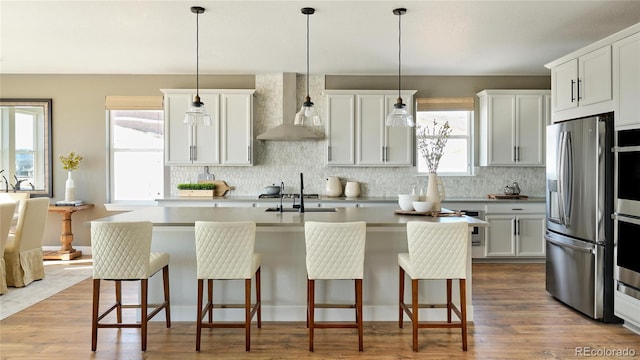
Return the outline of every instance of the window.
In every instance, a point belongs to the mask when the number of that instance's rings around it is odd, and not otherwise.
[[[416,122],[418,126],[423,125],[433,126],[434,118],[438,124],[444,124],[447,120],[452,130],[448,140],[438,167],[438,174],[448,176],[461,176],[472,175],[473,163],[473,98],[432,98],[417,100]],[[416,147],[417,169],[419,173],[427,173],[427,165]]]
[[[164,141],[164,110],[137,109],[135,105],[127,104],[123,106],[114,106],[107,97],[109,132],[109,186],[108,201],[112,203],[125,203],[147,202],[162,197],[164,193],[165,168],[163,155]],[[119,107],[119,109],[109,109],[109,105],[113,107]],[[121,109],[121,107],[129,107],[133,109]]]

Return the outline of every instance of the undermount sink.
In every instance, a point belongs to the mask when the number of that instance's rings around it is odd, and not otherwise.
[[[336,208],[322,208],[314,207],[312,208],[305,208],[305,213],[308,212],[337,212]],[[282,212],[299,212],[299,208],[284,208]],[[269,212],[280,212],[280,208],[268,208],[264,211]]]

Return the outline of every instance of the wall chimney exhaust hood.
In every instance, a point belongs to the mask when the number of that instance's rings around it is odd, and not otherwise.
[[[296,95],[296,73],[283,73],[282,106],[282,124],[269,129],[255,138],[259,140],[284,141],[300,141],[321,140],[325,137],[321,131],[316,132],[307,126],[302,126],[294,125],[294,118],[297,110]]]

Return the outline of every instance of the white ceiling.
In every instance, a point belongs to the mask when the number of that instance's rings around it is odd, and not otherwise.
[[[614,1],[414,1],[269,1],[241,1],[89,0],[63,1],[0,0],[0,72],[7,74],[195,74],[196,42],[196,15],[190,12],[190,5],[205,6],[206,12],[200,16],[200,74],[243,74],[306,71],[306,18],[299,10],[306,5],[317,9],[310,19],[310,72],[316,74],[353,74],[358,75],[397,74],[398,58],[398,17],[391,12],[396,6],[409,9],[402,19],[402,73],[413,75],[549,75],[544,64],[640,21],[640,0]]]

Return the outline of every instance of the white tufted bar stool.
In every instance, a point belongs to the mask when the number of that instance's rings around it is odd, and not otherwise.
[[[146,352],[148,321],[164,308],[166,319],[166,327],[170,329],[169,272],[169,253],[151,253],[152,227],[151,222],[99,222],[93,221],[91,225],[91,239],[93,263],[93,305],[92,328],[92,351],[96,351],[98,328],[141,328],[141,350]],[[148,305],[148,279],[161,269],[163,274],[164,301],[157,305]],[[103,312],[99,314],[100,287],[102,279],[115,281],[115,293],[116,303]],[[140,304],[122,304],[121,281],[140,281]],[[122,308],[141,308],[141,318],[139,323],[122,323]],[[116,309],[116,323],[103,323],[99,321]]]
[[[412,319],[413,351],[418,351],[418,328],[460,328],[462,333],[462,351],[467,351],[466,289],[466,283],[469,229],[466,222],[436,223],[417,221],[409,221],[407,225],[408,253],[398,253],[399,273],[399,327],[403,328],[403,311]],[[420,279],[446,279],[447,304],[420,304],[418,297],[418,283]],[[446,308],[447,312],[447,322],[419,322],[418,313],[420,308]],[[404,301],[404,291],[405,273],[411,278],[412,290],[412,297],[411,308]],[[451,298],[452,286],[452,279],[459,279],[460,309],[456,307]],[[452,322],[451,317],[452,310],[458,317],[460,322]]]
[[[359,351],[363,351],[362,283],[364,268],[364,262],[366,231],[366,222],[355,222],[335,223],[306,221],[305,226],[306,262],[308,280],[307,285],[307,316],[309,331],[309,352],[314,350],[314,328],[355,328],[358,332]],[[355,304],[315,304],[315,283],[317,279],[324,280],[351,279],[355,280]],[[333,322],[315,322],[315,308],[355,308],[356,321],[339,323]]]
[[[195,235],[198,289],[197,314],[196,351],[200,350],[202,328],[245,328],[245,350],[250,352],[250,338],[251,320],[257,313],[257,327],[261,329],[261,294],[260,281],[261,259],[260,254],[254,254],[256,225],[253,221],[229,222],[219,222],[195,221]],[[245,284],[245,291],[244,304],[213,304],[213,280],[231,280],[233,279],[243,279]],[[213,308],[245,308],[245,322],[213,322]],[[251,305],[251,280],[254,274],[256,286],[256,303]],[[207,279],[207,305],[203,308],[204,279]],[[208,322],[203,322],[203,317],[208,314]]]

